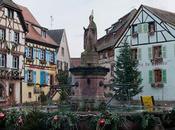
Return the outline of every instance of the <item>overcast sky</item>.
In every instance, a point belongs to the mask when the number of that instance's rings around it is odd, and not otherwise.
[[[88,25],[88,18],[90,14],[92,9],[94,10],[94,21],[96,22],[98,31],[98,38],[104,35],[105,33],[105,29],[115,22],[121,17],[127,13],[134,8],[138,8],[141,4],[143,4],[162,9],[167,10],[173,12],[175,12],[175,0],[13,0],[18,4],[20,4],[29,8],[29,9],[42,26],[46,27],[51,30],[51,20],[50,16],[53,16],[53,20],[54,18],[52,29],[58,29],[65,28],[66,30],[71,57],[80,57],[80,55],[83,50],[83,26],[87,27]]]

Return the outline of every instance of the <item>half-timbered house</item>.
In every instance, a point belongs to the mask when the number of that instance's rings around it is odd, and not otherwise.
[[[116,56],[119,55],[119,50],[122,46],[125,41],[131,46],[133,54],[132,56],[139,61],[139,69],[141,72],[143,92],[136,96],[135,99],[139,99],[141,95],[149,95],[154,96],[154,100],[175,100],[175,81],[174,77],[175,69],[174,64],[175,66],[175,13],[170,12],[150,7],[143,5],[141,5],[136,14],[130,23],[125,32],[120,38],[120,40],[116,43],[115,54]]]
[[[48,30],[47,32],[50,37],[59,45],[58,54],[56,57],[57,63],[57,65],[58,71],[64,71],[68,72],[68,71],[70,67],[70,55],[68,43],[65,29],[55,29],[53,30]]]
[[[116,22],[110,26],[110,27],[105,30],[106,31],[106,35],[98,39],[96,47],[99,55],[99,64],[104,67],[106,67],[110,69],[110,71],[105,77],[105,84],[110,84],[112,82],[114,73],[114,67],[115,63],[114,58],[114,54],[115,46],[116,42],[120,39],[121,35],[124,33],[128,26],[130,22],[134,16],[137,11],[135,8],[128,13],[122,17]]]
[[[3,104],[9,105],[17,103],[20,103],[22,98],[21,96],[22,90],[22,80],[24,76],[23,65],[23,58],[25,42],[25,33],[27,30],[22,13],[18,6],[11,0],[0,0],[0,103]]]
[[[47,96],[51,98],[56,95],[55,94],[56,90],[54,91],[50,91],[56,83],[56,76],[57,72],[56,65],[56,58],[55,58],[58,52],[58,48],[59,46],[47,33],[47,29],[44,27],[42,27],[27,8],[19,5],[25,20],[27,28],[28,28],[28,32],[26,36],[25,51],[25,58],[24,62],[25,72],[25,79],[23,83],[22,96],[23,99],[22,102],[31,102],[38,101],[41,94],[42,93]]]

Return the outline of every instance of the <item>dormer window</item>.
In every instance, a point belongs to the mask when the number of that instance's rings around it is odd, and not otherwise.
[[[46,38],[46,30],[42,30],[41,32],[41,36]]]
[[[14,19],[12,18],[14,18],[14,11],[12,9],[8,9],[8,18]]]

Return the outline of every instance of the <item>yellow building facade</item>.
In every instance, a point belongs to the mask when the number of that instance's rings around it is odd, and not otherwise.
[[[47,29],[41,26],[26,7],[20,6],[19,6],[22,11],[24,18],[25,21],[28,28],[28,32],[25,39],[26,41],[25,45],[24,66],[24,79],[22,87],[22,101],[23,103],[28,102],[38,102],[39,100],[39,96],[43,93],[48,97],[52,96],[52,94],[50,90],[56,85],[56,78],[57,72],[56,59],[58,52],[59,45],[48,35],[47,34]]]

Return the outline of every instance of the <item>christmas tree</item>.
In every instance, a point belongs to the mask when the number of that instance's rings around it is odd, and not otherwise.
[[[138,69],[138,60],[132,57],[132,51],[129,45],[125,42],[123,46],[120,48],[119,52],[119,56],[116,57],[116,61],[114,75],[114,80],[113,85],[117,91],[116,92],[116,99],[122,101],[129,100],[134,96],[141,92],[142,91],[142,87],[140,86],[142,81],[141,76],[141,74]]]

